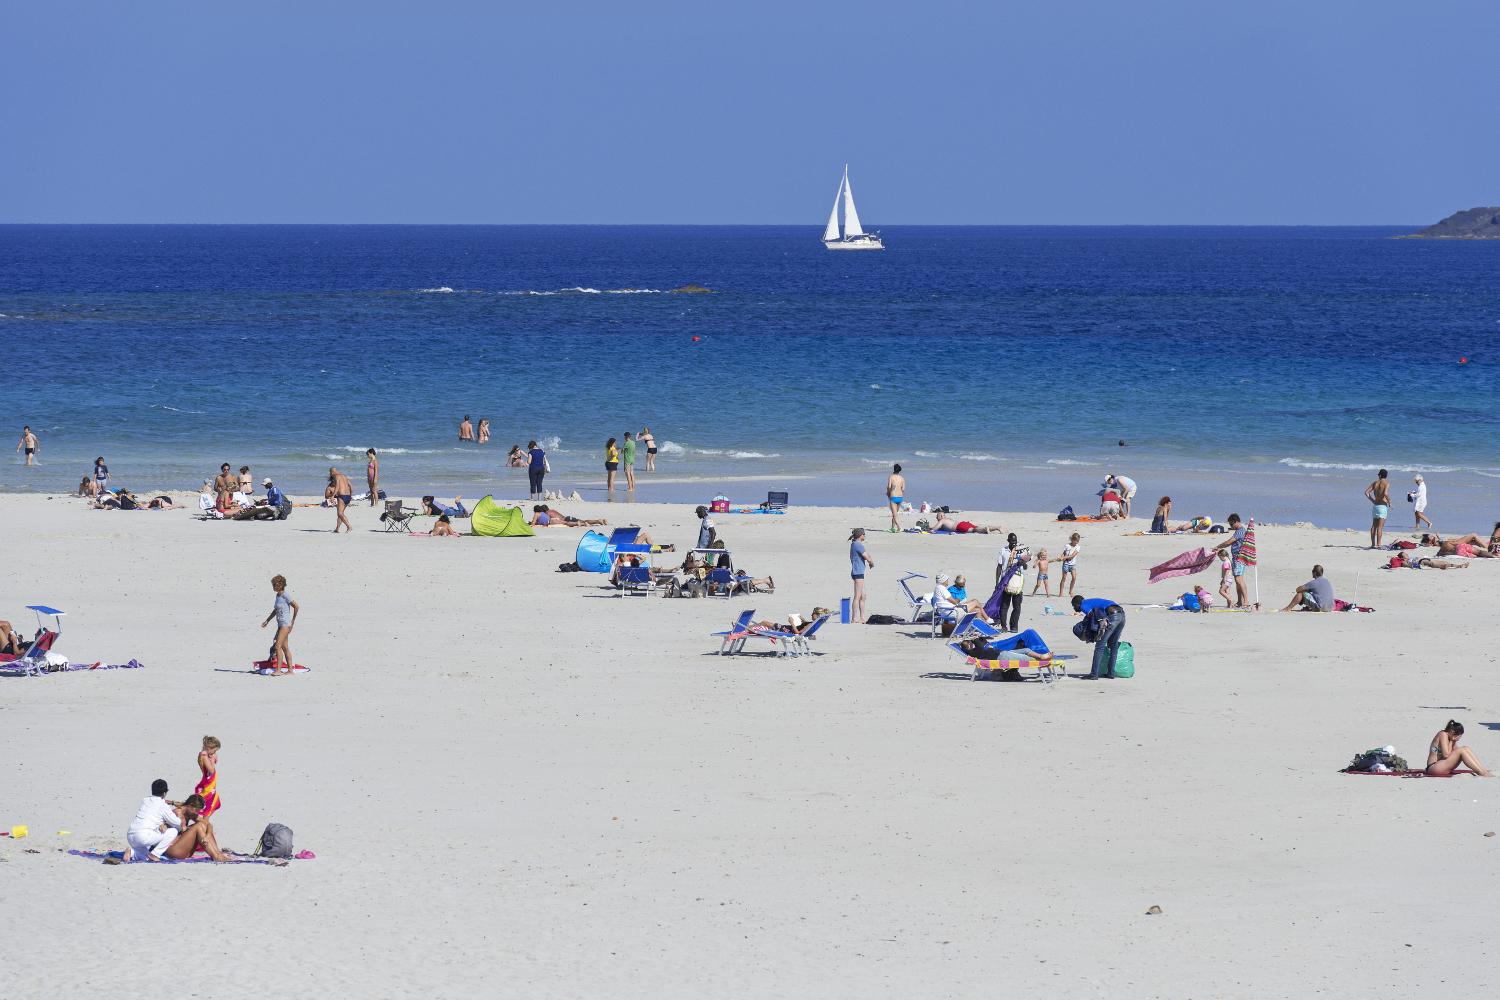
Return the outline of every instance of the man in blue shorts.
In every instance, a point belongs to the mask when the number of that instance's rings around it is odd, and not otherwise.
[[[1371,549],[1380,548],[1383,535],[1383,526],[1389,512],[1390,492],[1387,469],[1380,469],[1377,480],[1366,489],[1365,494],[1372,504],[1372,526],[1370,530]]]
[[[1213,551],[1218,552],[1228,547],[1232,561],[1232,571],[1235,583],[1237,603],[1232,607],[1245,608],[1249,607],[1247,586],[1245,578],[1246,564],[1239,559],[1240,549],[1247,533],[1246,529],[1237,513],[1231,513],[1228,518],[1228,525],[1232,533],[1230,539],[1216,546]]]

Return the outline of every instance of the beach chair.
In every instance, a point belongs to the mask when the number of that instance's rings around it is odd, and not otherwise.
[[[1009,668],[1034,667],[1037,671],[1037,677],[1045,683],[1051,683],[1060,678],[1066,676],[1062,661],[1076,658],[1072,655],[1053,654],[1051,661],[1035,660],[1023,655],[1006,658],[1003,653],[995,659],[1003,665],[992,669],[976,665],[971,680],[987,680]],[[975,620],[968,625],[967,632],[989,639],[1001,639],[1003,634],[985,622]],[[969,655],[963,651],[959,642],[955,640],[948,645],[967,660]],[[1041,639],[1033,630],[1011,637],[1009,641],[1017,643],[1029,634]],[[961,637],[959,630],[955,629],[954,639]]]
[[[721,655],[728,651],[732,653],[743,647],[747,628],[755,613],[754,608],[742,612],[727,632],[711,633],[717,637],[721,637],[722,641],[719,653]]]
[[[629,594],[638,594],[642,596],[650,596],[657,588],[649,566],[642,565],[638,566],[620,566],[618,580],[621,587],[617,596],[625,596]]]
[[[738,585],[738,580],[729,568],[716,568],[709,570],[704,580],[705,596],[728,598],[732,595]]]
[[[817,618],[805,628],[803,632],[791,637],[798,650],[798,655],[811,655],[810,641],[814,639],[819,629],[830,619],[832,615],[825,615]]]
[[[789,503],[789,493],[784,491],[768,491],[767,500],[759,506],[763,510],[779,510],[784,511],[787,507]]]
[[[385,511],[381,519],[385,526],[385,532],[405,532],[409,533],[412,531],[411,522],[419,514],[416,510],[404,511],[402,501],[398,500],[393,501],[389,500],[385,502]]]
[[[0,672],[14,676],[39,675],[47,671],[47,655],[60,635],[60,619],[66,612],[44,606],[26,606],[37,614],[38,632],[30,647],[19,656],[11,654],[0,654]],[[54,617],[57,627],[52,630],[47,629],[41,619],[44,614]]]

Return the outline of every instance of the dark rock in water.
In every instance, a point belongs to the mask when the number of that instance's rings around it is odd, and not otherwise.
[[[1418,232],[1397,238],[1443,238],[1500,239],[1500,207],[1479,207],[1456,213],[1441,221]]]
[[[714,290],[694,284],[690,284],[679,288],[669,290],[670,292],[683,293],[713,293]]]

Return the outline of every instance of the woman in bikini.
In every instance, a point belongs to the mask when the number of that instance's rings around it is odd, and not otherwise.
[[[1465,733],[1463,725],[1450,719],[1445,728],[1437,733],[1430,745],[1426,773],[1430,775],[1443,776],[1450,775],[1461,763],[1479,776],[1493,776],[1477,759],[1473,752],[1467,747],[1457,746],[1457,739]]]
[[[367,475],[369,498],[369,504],[372,508],[377,505],[378,492],[379,462],[374,447],[367,449]]]
[[[444,514],[439,516],[430,533],[431,537],[443,537],[450,536],[457,537],[458,533],[451,527],[451,523],[448,515]]]
[[[485,418],[481,418],[478,424],[477,431],[477,443],[488,443],[490,435],[490,422]]]
[[[658,450],[653,437],[648,427],[643,429],[637,437],[638,445],[644,446],[646,450],[646,471],[654,471],[654,461]]]
[[[508,454],[507,463],[507,467],[516,468],[525,468],[529,466],[530,459],[529,454],[523,451],[519,445],[515,445]]]

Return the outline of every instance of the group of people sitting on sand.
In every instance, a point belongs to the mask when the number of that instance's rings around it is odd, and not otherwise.
[[[125,861],[187,860],[201,846],[213,861],[229,861],[217,843],[212,823],[202,813],[205,807],[205,799],[196,792],[180,803],[165,799],[169,784],[163,779],[156,779],[151,786],[151,794],[144,799],[128,830]]]

